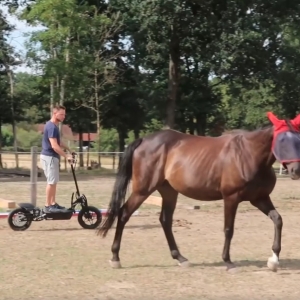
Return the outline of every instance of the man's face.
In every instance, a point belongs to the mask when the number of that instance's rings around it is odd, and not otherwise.
[[[55,117],[58,122],[63,122],[65,118],[66,114],[66,111],[62,109],[59,110],[54,113],[54,115]]]

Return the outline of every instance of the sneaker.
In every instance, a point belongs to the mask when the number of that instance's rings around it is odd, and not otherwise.
[[[57,208],[58,209],[65,209],[65,207],[61,206],[57,203],[56,203],[53,205],[52,206]]]
[[[50,205],[52,206],[45,206],[44,211],[46,213],[52,213],[61,212],[61,209],[58,208],[54,205]]]

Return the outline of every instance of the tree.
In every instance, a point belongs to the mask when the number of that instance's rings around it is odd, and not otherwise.
[[[21,63],[19,59],[17,54],[13,51],[12,47],[7,43],[7,35],[12,31],[13,27],[9,25],[1,11],[0,12],[0,28],[1,32],[0,37],[0,72],[6,75],[8,81],[9,87],[9,91],[8,93],[9,97],[10,119],[12,127],[14,140],[14,147],[16,159],[16,167],[19,168],[18,155],[17,135],[16,128],[16,120],[17,116],[15,112],[16,106],[14,91],[14,77],[13,68]]]

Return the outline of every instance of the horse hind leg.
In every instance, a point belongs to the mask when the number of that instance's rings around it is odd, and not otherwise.
[[[119,256],[120,249],[122,236],[124,228],[126,224],[129,220],[132,215],[140,206],[143,202],[147,199],[148,195],[142,195],[133,192],[129,197],[128,199],[121,208],[118,217],[114,240],[111,248],[112,254],[112,258],[109,262],[112,268],[121,268],[121,264]]]
[[[172,258],[178,260],[178,264],[183,267],[189,267],[189,262],[180,252],[177,246],[173,233],[172,228],[173,216],[176,206],[178,194],[167,182],[162,187],[158,188],[158,190],[162,197],[162,206],[159,220],[161,224],[165,234],[168,243]]]
[[[225,240],[222,254],[222,258],[226,265],[227,269],[227,271],[231,270],[235,268],[235,266],[232,262],[230,256],[230,249],[231,243],[234,233],[234,227],[237,209],[239,204],[239,200],[237,196],[234,196],[230,197],[224,197],[224,228]]]

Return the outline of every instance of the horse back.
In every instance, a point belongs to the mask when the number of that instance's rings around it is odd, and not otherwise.
[[[254,151],[255,145],[250,142],[243,135],[229,134],[216,137],[195,136],[172,130],[163,130],[159,132],[151,134],[144,138],[142,144],[136,151],[135,156],[139,161],[139,168],[148,169],[149,178],[144,175],[143,181],[153,185],[167,181],[172,185],[175,190],[191,198],[206,200],[212,200],[221,199],[224,194],[230,194],[250,189],[255,186],[257,191],[260,184],[262,187],[262,192],[268,189],[268,191],[273,189],[275,183],[272,168],[260,165]],[[145,174],[141,170],[136,174]]]

